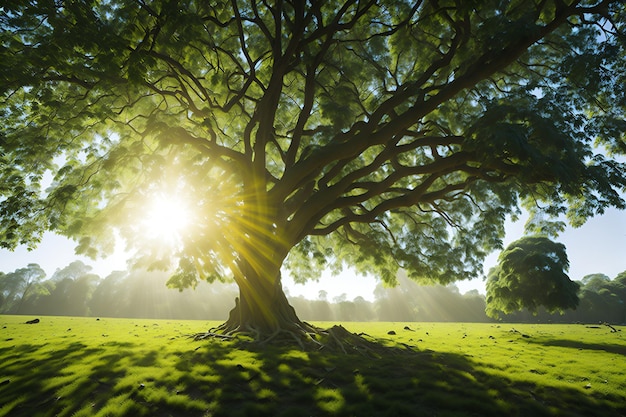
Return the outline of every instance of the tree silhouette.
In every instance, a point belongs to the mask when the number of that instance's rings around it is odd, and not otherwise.
[[[193,288],[199,280],[235,279],[240,298],[221,332],[247,331],[260,338],[283,332],[299,338],[317,330],[299,320],[282,291],[280,267],[289,269],[297,281],[314,277],[324,266],[350,264],[393,285],[400,267],[412,278],[443,283],[479,276],[485,254],[500,247],[505,215],[517,213],[520,203],[553,216],[566,212],[574,225],[610,206],[625,207],[619,192],[626,184],[624,165],[609,157],[624,154],[625,71],[624,58],[624,3],[618,0],[482,1],[277,1],[272,5],[254,0],[225,2],[116,0],[104,2],[16,2],[3,6],[1,17],[0,104],[0,246],[12,248],[19,244],[35,245],[44,230],[50,229],[77,239],[77,252],[93,256],[112,249],[117,232],[137,248],[137,264],[161,269],[178,262],[169,285]],[[146,202],[156,197],[190,203],[193,226],[174,243],[151,238],[141,228]]]

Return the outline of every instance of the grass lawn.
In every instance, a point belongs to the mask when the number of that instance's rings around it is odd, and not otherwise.
[[[343,323],[352,332],[364,332],[388,344],[405,343],[414,347],[414,353],[373,358],[355,354],[335,354],[268,347],[243,350],[233,349],[232,342],[214,340],[194,341],[186,335],[206,330],[218,323],[195,321],[54,317],[42,317],[39,324],[24,324],[31,316],[0,316],[0,416],[330,416],[626,416],[626,331],[623,326],[614,333],[606,326],[560,325],[410,323]],[[333,323],[315,323],[329,328]]]

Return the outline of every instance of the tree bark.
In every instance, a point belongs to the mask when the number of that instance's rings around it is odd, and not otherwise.
[[[235,279],[239,287],[239,296],[235,301],[235,306],[230,312],[228,320],[215,330],[223,334],[230,335],[238,333],[249,334],[259,341],[268,340],[282,333],[288,334],[299,339],[310,338],[310,333],[315,333],[316,329],[298,318],[294,308],[290,305],[282,287],[280,269],[280,264],[274,264],[271,269],[266,263],[264,269],[258,270],[250,266],[250,262],[245,262],[244,266],[240,268],[243,275]]]

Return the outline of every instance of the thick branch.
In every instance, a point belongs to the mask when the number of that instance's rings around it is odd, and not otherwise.
[[[308,178],[317,176],[321,171],[336,161],[350,160],[372,146],[386,143],[397,135],[419,122],[421,118],[428,114],[463,90],[471,88],[479,82],[502,70],[519,58],[532,45],[559,27],[569,16],[579,12],[571,6],[559,11],[553,20],[544,26],[536,26],[535,30],[520,35],[517,41],[500,50],[486,52],[476,59],[474,64],[428,99],[416,101],[409,109],[385,122],[380,122],[384,114],[408,97],[414,96],[415,92],[407,97],[405,90],[400,90],[384,103],[374,117],[363,123],[358,123],[358,130],[355,125],[350,131],[337,134],[331,143],[309,157],[298,162],[288,169],[274,192],[284,196],[291,194],[296,187]],[[452,56],[444,56],[442,65],[450,60]]]
[[[448,185],[438,190],[422,193],[416,192],[384,200],[379,204],[370,210],[360,214],[352,213],[341,218],[327,226],[323,227],[315,228],[308,234],[312,235],[326,235],[349,223],[372,223],[382,214],[399,208],[408,207],[421,203],[432,203],[449,195],[455,191],[460,191],[465,189],[477,179],[469,176],[464,182]],[[427,182],[435,182],[434,178]]]

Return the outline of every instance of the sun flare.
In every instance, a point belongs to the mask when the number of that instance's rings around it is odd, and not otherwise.
[[[184,232],[191,222],[191,213],[185,202],[174,198],[169,198],[161,197],[153,200],[149,205],[145,217],[142,222],[147,234],[149,237],[170,243],[176,243]]]

